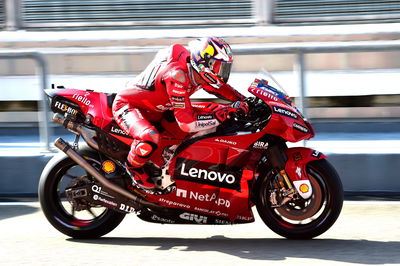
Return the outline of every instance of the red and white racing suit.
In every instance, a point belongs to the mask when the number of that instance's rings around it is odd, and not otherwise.
[[[120,91],[117,95],[112,108],[113,115],[118,125],[134,138],[128,158],[128,162],[134,167],[141,167],[151,155],[157,147],[160,138],[159,133],[151,123],[161,120],[163,113],[168,110],[173,110],[178,124],[181,130],[185,132],[195,132],[212,128],[218,126],[221,122],[217,118],[214,113],[206,112],[200,108],[193,107],[189,97],[197,90],[202,88],[218,97],[232,101],[243,100],[244,96],[227,84],[222,85],[218,90],[208,85],[201,87],[194,83],[189,62],[190,52],[184,47],[178,44],[174,44],[168,48],[161,50],[149,65],[127,88]]]

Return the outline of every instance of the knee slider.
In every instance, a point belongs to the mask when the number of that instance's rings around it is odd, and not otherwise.
[[[135,152],[138,157],[143,158],[149,158],[157,148],[157,144],[153,143],[155,142],[147,141],[140,141],[135,147]]]

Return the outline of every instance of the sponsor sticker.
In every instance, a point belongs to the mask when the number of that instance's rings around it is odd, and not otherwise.
[[[186,94],[186,91],[174,90],[172,90],[172,92],[179,95],[183,95]]]
[[[314,150],[311,155],[312,156],[316,158],[320,158],[322,153],[316,150]]]
[[[292,118],[297,120],[297,114],[290,110],[282,107],[274,106],[273,107],[273,112],[278,114]]]
[[[293,128],[304,133],[308,133],[309,131],[310,130],[306,127],[297,123],[293,123]]]
[[[265,88],[261,88],[253,87],[251,90],[252,93],[257,95],[266,97],[271,100],[276,101],[278,101],[278,98],[276,97],[274,92]],[[257,84],[256,85],[257,87]]]
[[[155,214],[154,213],[152,217],[151,215],[151,219],[154,221],[158,222],[171,224],[175,223],[175,221],[170,219],[165,218],[158,216]]]
[[[200,114],[201,115],[197,115],[197,120],[209,120],[214,119],[213,115],[211,114],[204,115]]]
[[[177,158],[176,167],[174,171],[174,178],[184,180],[205,184],[231,189],[240,190],[240,182],[242,174],[242,169],[235,167],[230,167],[226,165],[220,164],[215,164],[204,162],[181,158]]]
[[[215,120],[210,120],[206,122],[202,121],[196,121],[196,124],[195,124],[197,128],[204,128],[212,126],[216,126],[217,125],[217,121],[214,119]]]
[[[218,197],[217,193],[212,193],[208,194],[208,193],[203,194],[198,192],[184,190],[182,189],[177,189],[176,193],[177,197],[187,198],[203,202],[213,202],[218,206],[224,206],[228,209],[231,205],[231,204],[229,200]]]
[[[58,101],[56,103],[55,101],[54,107],[62,111],[75,116],[78,112],[78,111],[71,107],[65,104]]]
[[[110,130],[111,133],[122,136],[129,136],[127,132],[126,132],[120,128],[115,126],[112,126]]]
[[[221,139],[215,139],[216,142],[224,143],[232,145],[237,145],[237,142],[229,140]]]
[[[120,210],[126,212],[131,213],[135,212],[135,209],[132,207],[128,205],[121,203],[119,209]]]
[[[186,212],[181,214],[178,216],[182,219],[195,222],[196,223],[202,224],[206,224],[207,222],[207,216],[199,215],[200,214],[188,213]]]
[[[185,107],[185,103],[178,103],[174,102],[173,105],[174,108],[179,108],[184,109]]]
[[[86,92],[86,94],[85,95],[75,94],[71,97],[74,99],[75,99],[80,102],[86,105],[87,106],[89,106],[91,103],[91,101],[86,97],[90,95],[90,92]],[[90,106],[93,107],[93,105]]]
[[[161,105],[157,105],[156,108],[157,108],[161,111],[165,111],[170,109],[170,107],[168,106]]]
[[[185,97],[181,96],[171,96],[171,98],[173,101],[180,102],[185,102]]]
[[[269,142],[257,141],[253,144],[253,148],[258,149],[267,149],[269,144],[267,143]]]
[[[100,196],[96,194],[92,196],[94,197],[92,198],[96,201],[98,201],[102,202],[106,205],[114,207],[117,207],[118,205],[118,204],[110,200],[103,198]]]

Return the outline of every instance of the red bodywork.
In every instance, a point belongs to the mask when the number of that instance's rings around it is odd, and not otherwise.
[[[257,165],[268,147],[260,145],[259,140],[266,135],[272,135],[279,136],[290,143],[314,137],[314,133],[311,126],[294,106],[259,84],[257,79],[249,88],[250,92],[266,103],[271,109],[270,121],[263,129],[255,133],[249,132],[241,132],[231,135],[223,136],[207,135],[209,136],[188,139],[188,134],[179,129],[177,123],[162,120],[161,124],[164,129],[159,147],[149,160],[160,166],[164,163],[162,155],[164,149],[173,145],[181,144],[176,151],[168,169],[169,173],[176,182],[177,190],[167,195],[141,194],[146,200],[163,206],[181,209],[190,213],[199,213],[197,216],[183,215],[187,219],[192,219],[199,223],[206,223],[206,217],[201,214],[222,218],[220,223],[233,222],[253,222],[254,218],[251,209],[252,204],[249,199],[251,186],[257,175]],[[93,125],[103,130],[128,145],[132,144],[132,140],[113,120],[110,105],[106,94],[97,92],[68,89],[55,92],[56,94],[77,104],[85,117],[90,116]],[[307,148],[294,148],[286,150],[287,161],[285,170],[292,181],[308,180],[306,166],[310,161],[325,158],[322,154]],[[195,103],[196,108],[215,108],[219,104],[213,103]]]

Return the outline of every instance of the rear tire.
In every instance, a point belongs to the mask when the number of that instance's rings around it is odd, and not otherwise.
[[[341,181],[337,173],[330,163],[324,159],[311,162],[307,165],[307,170],[309,178],[313,188],[313,194],[310,199],[306,200],[302,199],[292,200],[282,206],[277,208],[271,206],[270,193],[273,180],[275,176],[271,172],[258,181],[259,186],[256,193],[256,205],[259,215],[267,226],[276,233],[286,238],[293,239],[310,239],[320,235],[329,229],[337,219],[341,211],[343,203],[343,190]]]
[[[64,153],[60,153],[51,159],[44,169],[40,178],[38,195],[41,207],[48,221],[60,232],[73,238],[98,238],[110,232],[120,224],[125,216],[125,214],[117,212],[107,208],[101,207],[90,207],[86,210],[76,212],[65,196],[65,189],[71,181],[83,175],[89,176],[89,174]],[[88,149],[81,149],[77,152],[82,156],[96,168],[100,165],[97,154]]]

